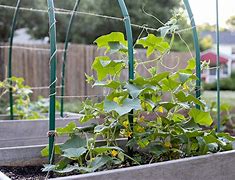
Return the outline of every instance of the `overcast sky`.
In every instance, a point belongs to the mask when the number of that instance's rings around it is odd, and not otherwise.
[[[191,7],[195,17],[195,20],[197,24],[201,24],[207,22],[211,24],[215,24],[216,20],[216,0],[189,0]],[[220,14],[219,13],[220,19],[220,24],[221,26],[225,26],[225,23],[228,18],[233,15],[235,15],[235,0],[219,0],[219,4]]]

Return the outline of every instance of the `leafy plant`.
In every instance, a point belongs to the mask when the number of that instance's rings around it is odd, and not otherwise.
[[[57,129],[58,135],[68,134],[70,138],[64,144],[57,147],[62,158],[56,165],[45,165],[44,171],[66,172],[70,172],[75,170],[81,173],[94,171],[112,166],[124,164],[130,161],[135,164],[140,164],[181,158],[218,152],[232,149],[232,143],[235,139],[228,134],[224,133],[216,133],[215,129],[211,128],[213,121],[209,111],[208,111],[204,102],[194,96],[194,90],[196,77],[194,73],[195,65],[195,59],[189,60],[187,67],[176,72],[168,72],[158,73],[155,67],[147,68],[151,75],[148,77],[144,77],[137,73],[135,79],[130,81],[125,81],[121,80],[121,75],[127,67],[128,57],[126,49],[127,43],[124,39],[124,35],[119,32],[115,32],[99,37],[96,41],[98,48],[106,48],[106,52],[117,54],[123,58],[118,60],[112,59],[106,55],[95,58],[92,68],[97,74],[97,79],[92,76],[86,76],[93,87],[97,86],[109,89],[109,92],[102,103],[94,103],[90,101],[83,102],[83,110],[79,113],[83,114],[80,122],[84,123],[96,119],[101,122],[90,127],[79,128],[73,123],[68,124],[65,128],[61,128]],[[170,50],[171,46],[162,37],[158,37],[150,33],[147,37],[139,39],[137,43],[147,49],[146,53],[147,57],[154,53],[161,56]],[[126,138],[127,142],[126,147],[130,149],[135,149],[131,157],[127,156],[128,152],[124,148],[120,148],[118,142],[118,138]],[[149,160],[140,158],[141,152],[148,156]],[[137,61],[135,65],[136,68],[143,63]],[[101,138],[103,139],[102,143],[96,142]],[[201,109],[196,109],[194,105],[198,105]],[[156,58],[157,62],[163,58]],[[133,118],[133,123],[128,119]],[[45,149],[43,155],[47,155]]]
[[[30,97],[33,92],[29,86],[24,85],[24,78],[12,77],[11,79],[7,79],[1,82],[0,81],[0,86],[1,92],[0,97],[2,97],[7,93],[8,93],[10,88],[12,88],[13,95],[14,99],[14,104],[13,106],[14,114],[17,115],[16,119],[34,119],[45,118],[46,116],[42,114],[49,112],[48,111],[49,103],[49,99],[47,99],[40,97],[39,96],[38,101],[32,102],[30,98]],[[6,112],[10,110],[9,106],[6,110]],[[58,101],[57,103],[57,109],[59,108]]]

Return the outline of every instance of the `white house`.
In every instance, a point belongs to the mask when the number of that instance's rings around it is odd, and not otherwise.
[[[235,32],[232,32],[227,31],[223,32],[220,32],[220,61],[221,67],[220,74],[221,78],[222,78],[230,77],[232,71],[235,71]],[[216,50],[216,32],[205,31],[200,34],[201,39],[202,38],[210,36],[211,37],[213,41],[213,45],[212,49],[206,51],[201,53],[201,61],[210,61],[210,69],[204,71],[202,75],[202,78],[206,81],[204,82],[210,83],[216,80],[216,55],[217,57]]]

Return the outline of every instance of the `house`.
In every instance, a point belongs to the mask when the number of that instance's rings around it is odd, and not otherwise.
[[[235,32],[225,31],[224,32],[220,32],[220,61],[221,67],[220,74],[221,78],[225,78],[231,76],[232,71],[235,71]],[[205,31],[200,34],[200,38],[211,37],[213,41],[213,45],[211,49],[208,50],[201,53],[201,61],[210,61],[210,69],[206,70],[204,70],[202,74],[202,78],[208,83],[214,82],[216,79],[216,61],[217,57],[216,50],[216,32]]]
[[[201,53],[201,61],[204,62],[210,62],[209,69],[207,69],[203,70],[202,75],[202,79],[207,83],[211,83],[215,81],[216,81],[217,77],[217,58],[217,54],[215,50],[211,49],[208,50]],[[227,78],[231,76],[232,70],[232,57],[222,53],[220,53],[220,77],[223,78]]]

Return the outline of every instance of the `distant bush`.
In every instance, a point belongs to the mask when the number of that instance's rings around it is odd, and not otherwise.
[[[235,91],[235,72],[233,72],[231,76],[231,78],[224,78],[220,80],[220,89],[222,90],[226,90]],[[205,83],[203,86],[204,90],[210,90],[214,91],[217,90],[217,83],[215,82],[213,83]]]

